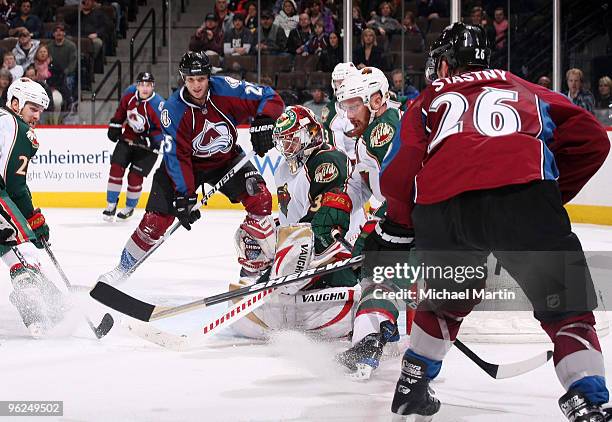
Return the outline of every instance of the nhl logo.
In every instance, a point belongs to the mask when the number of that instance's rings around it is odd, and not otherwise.
[[[330,163],[322,163],[316,168],[314,176],[314,181],[318,183],[328,183],[332,181],[337,177],[339,172],[337,168],[334,164]]]
[[[370,137],[370,144],[372,148],[376,148],[381,147],[389,143],[392,139],[394,135],[395,130],[390,124],[386,123],[381,123],[375,127]]]

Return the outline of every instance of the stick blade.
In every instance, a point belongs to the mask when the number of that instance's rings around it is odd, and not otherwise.
[[[518,376],[531,371],[547,363],[553,357],[553,352],[549,350],[550,351],[543,352],[529,359],[522,361],[506,364],[497,365],[498,367],[496,376],[493,378],[502,379]]]
[[[100,339],[106,335],[112,328],[114,324],[114,320],[110,314],[106,313],[103,317],[99,325],[97,325],[99,326],[94,328],[94,332],[97,338]]]
[[[155,306],[135,298],[103,282],[98,282],[90,292],[91,297],[104,305],[124,314],[145,322],[148,322],[155,308]]]

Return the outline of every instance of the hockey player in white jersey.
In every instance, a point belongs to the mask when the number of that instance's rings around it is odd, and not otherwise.
[[[382,204],[374,214],[372,219],[365,224],[353,251],[355,255],[361,254],[364,239],[375,226],[375,219],[382,216],[386,207],[380,189],[378,177],[383,160],[390,148],[400,119],[399,103],[389,100],[389,83],[383,72],[375,67],[367,67],[346,78],[337,91],[338,101],[354,128],[352,133],[357,139],[356,155],[357,160],[349,181],[347,191],[355,208],[362,207],[373,197]],[[394,286],[381,285],[372,283],[369,277],[364,277],[360,283],[363,293],[356,312],[352,340],[353,347],[338,356],[339,361],[355,372],[358,377],[369,378],[373,370],[377,368],[385,345],[399,340],[397,321],[400,310],[404,307],[401,303],[375,297],[374,291],[381,289],[394,290]]]
[[[243,226],[235,233],[240,264],[255,276],[267,270],[272,278],[304,268],[304,261],[313,265],[349,257],[351,253],[331,232],[346,235],[351,217],[352,205],[345,189],[350,169],[349,159],[344,153],[324,142],[322,127],[310,110],[301,106],[294,106],[286,108],[275,124],[274,135],[275,143],[283,157],[275,174],[280,209],[276,248],[263,237]],[[360,289],[353,271],[347,269],[305,282],[287,286],[284,292],[235,324],[234,329],[246,337],[259,338],[268,336],[271,329],[298,329],[313,332],[328,338],[346,337],[352,329],[353,307],[360,299]],[[303,249],[291,250],[297,232],[304,236],[314,235],[314,255],[305,257]],[[243,277],[239,285],[232,288],[253,283],[253,279]]]
[[[345,79],[351,75],[359,72],[352,62],[338,63],[332,73],[331,85],[334,96],[326,106],[321,110],[321,122],[325,131],[326,141],[345,153],[353,164],[356,160],[355,149],[355,140],[351,132],[353,127],[349,120],[337,101],[337,90]]]

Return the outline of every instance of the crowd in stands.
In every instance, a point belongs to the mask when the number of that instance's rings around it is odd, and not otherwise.
[[[50,111],[70,110],[77,98],[77,70],[81,68],[82,87],[86,90],[90,90],[95,73],[102,73],[106,56],[114,55],[118,38],[125,38],[127,29],[127,21],[135,19],[137,0],[0,0],[0,54],[2,58],[2,67],[0,71],[0,95],[6,96],[6,88],[13,80],[22,76],[28,76],[40,83],[48,92],[51,100]],[[78,57],[77,41],[81,43],[81,58]],[[81,28],[78,34],[79,12]]]

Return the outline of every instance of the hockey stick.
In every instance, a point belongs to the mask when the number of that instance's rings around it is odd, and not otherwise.
[[[160,148],[156,149],[151,148],[143,144],[123,138],[120,138],[122,142],[125,142],[129,146],[134,147],[145,150],[146,151],[151,152],[157,155],[163,155],[163,149],[160,145]]]
[[[362,255],[305,270],[296,273],[266,281],[201,299],[185,304],[172,307],[168,307],[147,303],[133,297],[103,282],[98,282],[90,292],[91,297],[103,304],[122,313],[145,322],[171,317],[186,312],[207,307],[233,299],[265,292],[271,293],[271,288],[279,287],[306,279],[331,273],[360,264],[363,259]]]
[[[204,196],[201,201],[191,209],[195,209],[207,204],[208,200],[222,187],[245,165],[255,156],[255,151],[250,151],[215,184]],[[117,282],[118,283],[123,281],[130,277],[142,263],[174,233],[182,225],[178,221],[173,224],[159,240],[139,259],[133,265]]]
[[[95,326],[88,316],[84,316],[90,328],[94,333],[97,338],[100,339],[106,335],[111,329],[113,327],[114,321],[112,317],[109,313],[105,313],[99,325]],[[72,290],[72,286],[66,275],[52,251],[49,244],[45,239],[40,239],[43,245],[46,252],[69,290]]]
[[[457,338],[453,344],[465,355],[494,379],[503,379],[518,376],[531,371],[543,365],[551,359],[554,353],[550,350],[539,354],[531,358],[521,361],[505,364],[496,364],[487,362],[483,360],[463,343]]]

